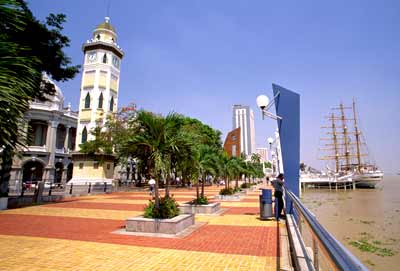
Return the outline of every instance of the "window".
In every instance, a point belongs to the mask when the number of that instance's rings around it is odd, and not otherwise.
[[[85,126],[82,132],[82,136],[81,143],[85,143],[87,140],[87,130]]]
[[[90,95],[88,92],[85,98],[85,103],[84,107],[85,109],[90,108]]]
[[[232,135],[232,138],[231,136],[232,141],[236,141],[237,138],[236,135]]]
[[[95,168],[93,169],[98,169],[99,165],[99,162],[94,162],[93,167]]]
[[[99,40],[100,40],[100,34],[97,34],[96,39]]]
[[[79,169],[83,169],[84,165],[84,163],[79,163]]]
[[[112,96],[110,102],[110,108],[109,106],[110,111],[113,111],[114,104],[114,100]]]
[[[236,157],[236,145],[232,145],[232,157]]]
[[[107,166],[107,170],[110,170],[111,166],[108,162]]]
[[[28,145],[35,146],[43,146],[46,144],[47,132],[48,123],[41,121],[34,121],[36,120],[29,122],[29,133],[30,133],[28,137]]]
[[[107,57],[106,52],[103,57],[103,63],[107,63]]]
[[[102,110],[103,106],[103,94],[101,93],[99,97],[98,106],[98,108],[101,108]]]

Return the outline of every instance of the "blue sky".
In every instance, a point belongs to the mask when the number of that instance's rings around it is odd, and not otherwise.
[[[36,17],[43,19],[49,13],[65,13],[67,17],[64,32],[71,40],[71,45],[66,51],[75,65],[83,62],[82,43],[89,39],[95,26],[104,20],[110,2],[109,16],[118,34],[118,42],[126,54],[122,62],[119,98],[120,106],[134,101],[141,108],[165,114],[174,111],[197,118],[226,134],[232,127],[232,104],[249,104],[255,112],[256,140],[258,146],[267,146],[266,138],[272,135],[275,122],[262,120],[254,99],[260,94],[272,95],[271,84],[276,83],[301,94],[301,157],[304,162],[322,168],[318,150],[322,133],[320,127],[331,108],[342,101],[350,104],[353,97],[357,99],[362,128],[374,160],[387,172],[400,172],[400,145],[398,141],[400,133],[400,116],[399,112],[400,94],[400,1],[395,1],[224,1],[207,0],[191,1],[142,1],[106,0],[78,1],[30,0],[29,5]],[[77,110],[81,74],[73,80],[59,84],[66,98]]]

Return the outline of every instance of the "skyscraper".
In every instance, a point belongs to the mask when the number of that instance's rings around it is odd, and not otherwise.
[[[246,154],[246,156],[250,155],[255,152],[255,131],[254,118],[254,114],[252,110],[249,106],[241,105],[233,105],[233,130],[241,126],[241,132],[240,153]]]

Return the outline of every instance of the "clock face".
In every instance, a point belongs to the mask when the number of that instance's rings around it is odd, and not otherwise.
[[[114,66],[114,67],[119,68],[120,64],[120,59],[119,61],[118,57],[114,56],[112,58],[112,62]]]
[[[96,61],[97,59],[97,53],[95,52],[92,52],[88,53],[88,63],[92,63]]]

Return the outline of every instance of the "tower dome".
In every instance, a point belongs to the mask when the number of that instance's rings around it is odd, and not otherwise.
[[[110,24],[110,18],[105,16],[105,20],[97,26],[93,32],[93,39],[105,42],[109,42],[116,43],[117,36],[115,28]]]

